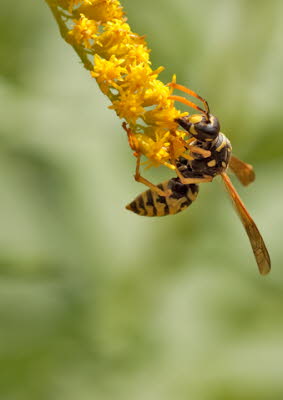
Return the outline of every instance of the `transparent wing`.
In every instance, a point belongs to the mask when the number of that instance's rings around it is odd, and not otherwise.
[[[236,157],[232,155],[229,164],[229,166],[231,169],[235,174],[241,183],[245,186],[249,185],[251,183],[255,180],[255,174],[252,165],[246,163],[242,161]]]
[[[269,254],[262,237],[256,225],[252,219],[235,189],[226,173],[221,174],[227,190],[231,198],[237,212],[241,220],[249,238],[256,260],[258,265],[259,271],[262,275],[268,274],[271,268],[271,264]]]

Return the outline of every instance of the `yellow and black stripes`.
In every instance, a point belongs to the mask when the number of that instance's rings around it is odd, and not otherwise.
[[[185,209],[196,199],[198,192],[198,185],[192,184],[185,185],[181,183],[178,178],[174,178],[157,185],[161,190],[165,191],[171,190],[172,194],[166,197],[160,196],[154,191],[150,189],[137,196],[131,203],[126,206],[127,209],[139,215],[146,216],[162,216],[175,214]]]
[[[202,150],[209,151],[210,155],[208,156],[204,156],[200,154],[192,152],[191,154],[193,158],[192,160],[185,159],[184,157],[179,157],[176,161],[176,165],[178,170],[184,178],[200,178],[208,176],[214,177],[220,174],[226,170],[228,166],[230,160],[231,154],[231,145],[229,141],[224,134],[220,132],[218,135],[218,137],[211,142],[198,142],[200,141],[193,142],[193,146],[196,146],[202,149]]]

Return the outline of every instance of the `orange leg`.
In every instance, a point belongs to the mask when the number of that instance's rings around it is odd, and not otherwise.
[[[136,173],[135,171],[134,179],[138,182],[142,183],[147,186],[152,190],[158,194],[159,196],[166,197],[171,195],[172,193],[172,191],[171,190],[165,191],[162,190],[157,186],[140,175],[140,161],[141,155],[137,153]]]
[[[135,137],[130,128],[127,127],[126,122],[123,122],[122,126],[125,131],[127,132],[129,144],[130,146],[134,152],[135,157],[137,157],[136,168],[134,179],[138,182],[142,183],[147,186],[152,190],[156,192],[159,196],[166,197],[170,195],[171,195],[172,191],[170,190],[166,191],[166,192],[162,190],[157,186],[140,175],[140,164],[141,154],[139,150],[138,142]]]
[[[175,167],[176,173],[182,184],[194,184],[199,183],[210,182],[214,179],[213,178],[208,176],[201,178],[185,178],[181,173],[177,167],[176,163],[176,159],[174,155],[174,145],[171,141],[170,150],[171,162]]]
[[[177,173],[177,174],[182,184],[195,184],[200,183],[211,182],[213,179],[213,177],[195,178],[184,178],[178,170]]]
[[[212,177],[194,178],[185,178],[180,172],[177,167],[175,159],[174,160],[173,158],[172,163],[175,167],[177,175],[180,180],[181,183],[184,184],[192,184],[201,183],[210,182],[214,179]]]
[[[195,141],[195,138],[190,138],[186,140],[183,140],[185,139],[178,137],[178,139],[176,135],[173,130],[172,134],[175,136],[177,142],[181,142],[186,150],[190,150],[191,147],[190,144]],[[179,154],[176,155],[174,144],[174,139],[172,140],[171,138],[170,151],[170,161],[175,160],[181,155]],[[194,157],[190,154],[183,153],[182,156],[183,157],[189,160],[194,160]]]
[[[188,154],[184,153],[183,152],[182,157],[190,161],[195,159],[194,158],[194,157]]]
[[[183,142],[185,147],[192,152],[199,154],[200,154],[205,158],[209,157],[211,156],[211,152],[208,150],[203,149],[196,146],[192,146],[194,145],[190,144],[196,140],[193,136],[193,138],[189,138],[188,140],[181,139]],[[182,155],[183,157],[188,159],[189,160],[193,160],[194,158],[193,156],[189,155]],[[176,157],[173,158],[176,159]]]
[[[194,153],[200,154],[205,158],[209,157],[211,156],[211,152],[208,150],[203,149],[196,146],[191,146],[190,145],[189,150]]]
[[[129,145],[134,152],[135,152],[134,155],[137,156],[139,149],[138,143],[136,138],[132,132],[130,128],[127,127],[126,122],[123,122],[122,125],[123,128],[126,132],[128,137],[128,141]]]

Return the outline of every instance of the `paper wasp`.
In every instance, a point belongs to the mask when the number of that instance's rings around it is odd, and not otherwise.
[[[172,95],[168,99],[181,102],[201,112],[202,113],[186,116],[175,120],[187,132],[188,138],[186,145],[188,152],[188,157],[179,156],[175,159],[173,147],[171,162],[178,176],[157,185],[155,185],[144,178],[139,174],[140,164],[140,154],[135,146],[134,136],[124,123],[123,125],[128,134],[130,146],[134,149],[137,160],[135,179],[148,186],[149,190],[142,193],[126,206],[127,209],[139,215],[150,216],[161,216],[178,213],[186,208],[196,199],[198,192],[198,183],[211,182],[215,176],[220,175],[222,179],[249,238],[260,273],[264,275],[270,271],[271,265],[269,255],[262,237],[256,225],[244,205],[226,172],[228,165],[243,185],[247,185],[254,181],[255,175],[252,166],[231,155],[231,144],[224,134],[220,132],[220,125],[218,119],[210,113],[208,102],[193,91],[181,85],[172,82],[168,85],[174,89],[178,89],[200,100],[204,105],[204,110],[184,97]]]

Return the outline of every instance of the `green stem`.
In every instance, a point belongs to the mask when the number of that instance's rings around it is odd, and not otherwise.
[[[84,66],[87,70],[92,71],[93,69],[93,65],[90,61],[85,53],[83,48],[80,46],[70,41],[69,34],[69,30],[66,26],[62,18],[63,15],[62,15],[58,9],[58,7],[54,4],[52,0],[45,0],[51,11],[53,15],[56,20],[62,37],[67,43],[71,44],[81,60]]]

